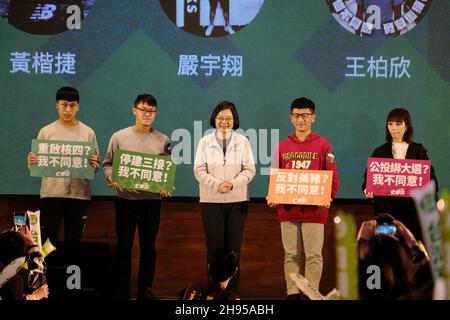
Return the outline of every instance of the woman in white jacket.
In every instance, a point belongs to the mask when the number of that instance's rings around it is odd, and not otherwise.
[[[249,195],[248,186],[255,175],[255,164],[250,144],[246,137],[233,131],[239,127],[239,117],[234,104],[228,101],[223,101],[217,105],[212,114],[210,123],[216,130],[212,133],[203,137],[199,142],[194,163],[194,175],[199,182],[200,200],[202,204],[202,217],[205,233],[207,252],[207,260],[208,264],[212,261],[214,251],[221,247],[227,247],[237,253],[239,261],[244,227],[247,216]],[[230,282],[228,289],[238,292],[239,271]]]

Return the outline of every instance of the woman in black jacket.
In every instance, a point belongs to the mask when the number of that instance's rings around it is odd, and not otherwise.
[[[390,111],[386,120],[386,143],[376,148],[370,157],[383,158],[408,159],[429,160],[427,151],[422,144],[413,142],[412,138],[414,131],[412,120],[408,111],[403,108],[397,108]],[[374,196],[372,192],[366,192],[366,172],[364,176],[364,182],[362,189],[366,197],[374,200],[374,204],[375,214],[384,213],[388,213],[404,223],[412,232],[417,240],[422,240],[422,235],[416,209],[412,198],[404,197]],[[436,201],[437,199],[438,182],[432,165],[430,173],[430,179],[435,181],[436,187]]]

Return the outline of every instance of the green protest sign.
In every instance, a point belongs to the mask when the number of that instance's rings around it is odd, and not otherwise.
[[[114,154],[112,174],[112,180],[118,183],[120,187],[136,190],[159,193],[162,189],[172,193],[175,177],[176,167],[170,156],[163,156],[129,151],[117,149]]]
[[[96,153],[95,143],[91,142],[70,141],[42,140],[32,139],[32,152],[37,155],[37,163],[30,166],[30,175],[36,177],[49,177],[93,180],[95,175],[95,168],[89,163],[89,158]]]

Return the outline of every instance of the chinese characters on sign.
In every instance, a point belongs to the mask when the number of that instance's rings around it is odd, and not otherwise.
[[[348,78],[354,77],[359,78],[388,78],[392,79],[411,78],[411,76],[408,71],[411,64],[411,60],[406,60],[403,56],[399,57],[384,58],[383,55],[375,59],[372,55],[370,58],[353,56],[351,57],[346,57],[347,63],[347,71],[344,76]]]
[[[180,76],[196,77],[200,75],[209,77],[216,73],[221,73],[221,76],[242,77],[243,71],[243,56],[237,55],[212,55],[210,54],[205,56],[191,55],[180,55],[179,58],[178,71],[177,75]]]
[[[76,54],[68,52],[64,53],[58,52],[55,54],[47,52],[35,52],[34,54],[27,52],[12,52],[10,55],[10,62],[11,64],[10,73],[15,74],[20,72],[29,74],[33,72],[35,74],[65,74],[76,75]]]
[[[270,177],[268,201],[274,203],[310,205],[329,205],[331,200],[331,189],[333,172],[328,170],[306,170],[284,169],[276,169],[272,168]]]
[[[37,163],[31,166],[30,171],[31,176],[42,177],[55,177],[77,179],[94,179],[94,169],[89,162],[89,158],[96,153],[96,147],[94,142],[66,141],[42,140],[32,139],[32,152],[36,153],[37,157]]]
[[[112,180],[124,188],[159,193],[162,189],[172,193],[175,177],[176,167],[170,156],[164,156],[128,151],[117,149],[114,154]]]
[[[410,191],[424,186],[429,182],[430,176],[431,164],[429,160],[412,160],[377,158],[369,158],[367,164],[367,184],[366,188],[368,192],[372,192],[378,196],[387,196],[410,197]]]

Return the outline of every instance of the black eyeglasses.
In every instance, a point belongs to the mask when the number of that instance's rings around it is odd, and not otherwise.
[[[157,111],[157,109],[146,109],[140,108],[136,106],[134,108],[138,109],[143,115],[147,114],[147,113],[151,114],[155,114]]]
[[[290,114],[295,118],[293,119],[299,120],[297,119],[301,118],[305,120],[309,118],[309,117],[313,115],[313,113],[301,113],[303,114],[295,113]]]

